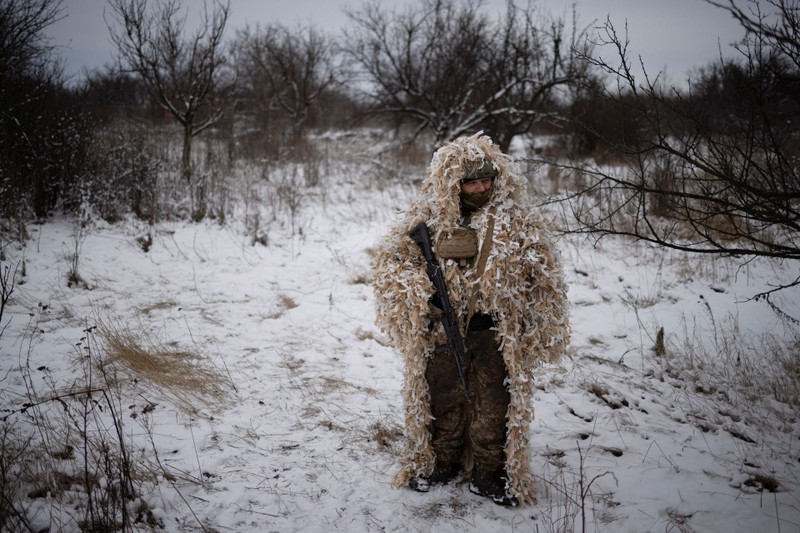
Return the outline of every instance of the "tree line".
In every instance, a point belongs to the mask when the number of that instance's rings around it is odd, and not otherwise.
[[[479,0],[421,0],[398,9],[371,2],[347,11],[347,24],[334,36],[311,26],[289,27],[278,23],[229,29],[230,3],[219,0],[204,2],[199,24],[187,27],[187,4],[181,0],[110,0],[105,19],[119,59],[115,65],[90,73],[78,84],[68,84],[43,30],[62,16],[62,0],[3,0],[0,4],[0,186],[3,222],[45,218],[55,211],[73,209],[82,202],[113,202],[109,195],[123,195],[131,212],[146,219],[161,216],[146,207],[160,170],[176,171],[190,198],[187,216],[202,219],[209,184],[195,171],[192,152],[197,136],[217,136],[224,140],[230,160],[273,158],[302,146],[308,131],[370,124],[395,132],[402,143],[432,145],[483,129],[506,150],[518,135],[549,133],[560,141],[539,159],[585,179],[564,196],[578,223],[572,231],[630,235],[666,246],[707,253],[797,258],[800,61],[798,0],[705,0],[739,21],[743,34],[733,57],[697,67],[687,88],[672,87],[655,72],[634,75],[635,56],[626,37],[609,21],[581,21],[578,9],[557,17],[533,3],[508,2],[503,12],[491,15]],[[174,126],[182,138],[178,169],[164,169],[164,160],[138,125]]]

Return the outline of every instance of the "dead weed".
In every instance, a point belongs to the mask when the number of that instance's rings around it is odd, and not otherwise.
[[[220,408],[225,402],[230,391],[235,388],[230,378],[214,367],[204,354],[182,348],[174,343],[164,343],[143,329],[135,331],[124,325],[101,321],[98,326],[99,335],[103,343],[107,357],[100,363],[119,365],[126,369],[137,378],[143,380],[155,390],[168,396],[178,407],[187,412],[197,414],[198,404],[210,409]]]

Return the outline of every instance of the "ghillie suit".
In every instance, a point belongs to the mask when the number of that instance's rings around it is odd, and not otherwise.
[[[407,486],[414,480],[432,474],[436,460],[431,441],[431,393],[426,378],[426,369],[437,347],[446,343],[442,324],[430,321],[429,304],[433,292],[420,251],[408,234],[418,223],[428,222],[434,242],[447,238],[461,227],[460,185],[463,177],[473,169],[491,164],[497,175],[492,195],[487,204],[472,215],[469,225],[476,230],[481,244],[485,238],[489,216],[495,218],[491,249],[482,274],[476,280],[476,268],[462,268],[452,259],[440,260],[455,314],[464,320],[470,299],[476,292],[475,313],[494,317],[496,336],[505,366],[509,396],[504,453],[508,492],[522,504],[536,501],[529,461],[529,430],[533,415],[533,383],[531,371],[542,362],[555,362],[562,356],[570,338],[566,289],[559,257],[540,214],[525,204],[525,183],[512,160],[484,135],[478,134],[448,143],[435,153],[419,195],[401,222],[393,227],[380,245],[373,264],[377,314],[376,323],[403,356],[405,365],[403,390],[407,447],[401,459],[402,465],[392,484],[397,488]]]

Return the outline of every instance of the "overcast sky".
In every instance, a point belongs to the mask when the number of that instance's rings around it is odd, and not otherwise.
[[[737,23],[727,13],[700,0],[576,0],[579,22],[583,25],[596,21],[600,24],[608,15],[617,28],[622,29],[627,19],[631,50],[642,57],[650,73],[665,69],[671,83],[682,84],[687,72],[694,67],[706,65],[718,57],[720,45],[726,55],[731,54],[730,44],[740,39],[743,33]],[[67,73],[71,76],[78,76],[87,69],[97,69],[113,62],[114,51],[103,15],[108,0],[63,0],[63,19],[49,28],[48,32],[66,64]],[[361,6],[367,0],[231,0],[231,13],[227,30],[228,37],[234,35],[235,30],[250,25],[278,22],[289,25],[310,24],[333,33],[347,22],[342,8]],[[539,4],[555,15],[568,14],[573,1],[569,0],[539,0]],[[486,10],[497,12],[504,9],[505,0],[485,0]],[[400,5],[419,0],[379,0],[384,5]],[[185,5],[202,6],[202,0],[185,0]]]

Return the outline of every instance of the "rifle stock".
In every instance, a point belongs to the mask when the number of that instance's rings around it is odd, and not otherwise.
[[[465,355],[463,339],[456,315],[450,301],[442,270],[434,252],[428,225],[423,222],[416,226],[410,233],[411,239],[419,246],[426,263],[426,272],[438,295],[442,306],[442,315],[441,319],[447,339],[447,349],[453,354],[464,389],[466,398],[471,398],[467,382],[465,364],[464,359]]]

